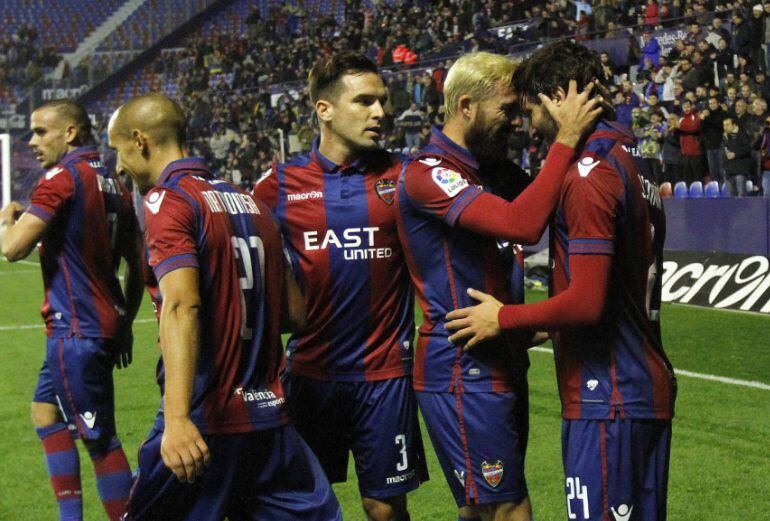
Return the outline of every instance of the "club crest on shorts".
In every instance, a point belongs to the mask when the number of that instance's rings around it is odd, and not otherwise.
[[[484,478],[490,486],[497,487],[501,481],[504,473],[503,463],[499,460],[491,464],[486,461],[482,461],[481,467],[482,473]]]
[[[388,205],[392,205],[395,197],[396,189],[396,182],[391,179],[379,179],[375,184],[375,189],[379,197]]]

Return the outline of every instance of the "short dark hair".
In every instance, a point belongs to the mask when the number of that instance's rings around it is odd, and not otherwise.
[[[92,139],[92,123],[85,108],[75,100],[62,98],[64,99],[55,99],[47,102],[39,106],[34,110],[50,109],[54,110],[69,123],[74,124],[78,132],[78,138],[81,144],[89,143]]]
[[[604,84],[604,78],[602,65],[597,54],[583,46],[568,40],[561,40],[552,43],[538,50],[518,67],[514,75],[513,81],[514,87],[521,99],[534,104],[539,104],[538,93],[549,95],[555,95],[559,89],[568,90],[570,80],[576,80],[578,90],[583,90],[592,80]]]
[[[323,97],[336,95],[334,90],[338,85],[339,80],[346,74],[367,73],[378,73],[377,65],[363,54],[353,51],[344,51],[321,58],[315,62],[309,74],[308,79],[310,99],[314,103]]]

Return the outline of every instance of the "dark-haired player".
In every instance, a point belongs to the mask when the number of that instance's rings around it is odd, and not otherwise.
[[[41,440],[61,519],[82,519],[82,495],[79,456],[72,437],[82,438],[94,465],[98,490],[108,517],[115,521],[123,514],[131,485],[130,470],[115,428],[112,368],[130,365],[133,340],[131,326],[141,301],[142,289],[141,241],[128,190],[102,164],[91,138],[91,123],[83,107],[70,100],[56,100],[43,105],[32,113],[30,145],[41,165],[48,170],[40,179],[32,194],[30,207],[16,220],[23,207],[14,202],[0,212],[0,232],[3,255],[11,262],[26,258],[40,240],[39,252],[45,288],[42,314],[47,326],[47,349],[31,408],[32,421]],[[116,273],[122,256],[127,262],[125,292],[121,288]]]
[[[550,285],[552,298],[535,304],[506,306],[493,297],[480,292],[471,293],[480,305],[450,313],[447,328],[458,331],[450,337],[455,341],[467,340],[466,348],[474,347],[507,329],[541,329],[555,331],[554,347],[563,415],[562,439],[568,514],[570,519],[627,521],[636,520],[652,521],[665,519],[671,425],[675,395],[675,379],[661,342],[659,321],[662,251],[665,233],[665,221],[657,187],[645,177],[636,149],[634,136],[608,118],[600,120],[584,144],[579,159],[571,165],[562,188],[551,230],[552,271]],[[566,41],[549,45],[524,62],[513,80],[536,130],[552,141],[558,129],[537,93],[547,93],[557,103],[563,102],[568,82],[575,79],[580,87],[601,76],[601,64],[591,50]]]
[[[184,140],[186,121],[179,106],[163,95],[151,94],[130,100],[113,115],[108,128],[110,146],[117,151],[117,169],[129,173],[144,194],[147,251],[154,278],[150,285],[159,289],[155,294],[159,320],[159,344],[162,354],[157,377],[164,398],[150,435],[140,448],[138,473],[129,501],[127,519],[209,521],[251,519],[341,521],[341,510],[317,460],[290,423],[284,409],[284,396],[279,376],[284,364],[280,335],[281,319],[301,320],[302,314],[298,291],[285,271],[279,231],[267,207],[236,187],[213,176],[200,158],[186,157]]]
[[[402,158],[379,148],[386,91],[374,63],[356,52],[342,52],[318,60],[309,74],[309,88],[320,126],[320,136],[315,139],[311,153],[284,164],[277,164],[255,185],[254,194],[269,205],[278,219],[308,307],[306,328],[291,337],[287,347],[287,391],[290,413],[298,429],[318,456],[331,482],[346,481],[349,451],[353,452],[363,507],[370,521],[408,520],[406,493],[417,488],[426,475],[415,401],[411,380],[414,329],[412,292],[396,228],[395,193],[397,180],[402,168]]]
[[[551,108],[563,124],[558,143],[553,147],[538,178],[512,202],[491,193],[495,184],[515,182],[489,164],[505,162],[511,120],[517,114],[518,100],[511,83],[516,64],[506,57],[485,52],[463,55],[449,70],[444,87],[446,115],[445,127],[433,129],[430,142],[405,169],[398,186],[399,231],[410,272],[424,316],[416,353],[414,385],[426,425],[447,481],[460,510],[460,519],[530,521],[531,509],[524,472],[524,462],[528,436],[527,355],[532,333],[492,340],[484,351],[464,352],[461,346],[448,341],[444,314],[471,301],[465,291],[477,284],[507,303],[515,302],[509,289],[507,267],[498,250],[498,239],[527,245],[538,241],[557,202],[558,192],[583,130],[590,126],[601,110],[596,99],[588,100],[589,90],[580,94],[573,88],[566,103]]]

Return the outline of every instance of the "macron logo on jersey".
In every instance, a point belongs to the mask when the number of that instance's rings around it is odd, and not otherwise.
[[[145,202],[145,204],[150,211],[154,214],[158,214],[166,193],[164,190],[159,192],[154,192],[150,194]]]
[[[580,177],[584,178],[588,176],[593,169],[599,164],[600,160],[595,160],[589,157],[583,157],[577,164]]]
[[[465,188],[469,186],[468,181],[461,176],[458,172],[441,167],[432,168],[432,178],[437,185],[450,197],[454,197],[460,193]]]
[[[45,177],[46,180],[50,180],[52,179],[58,174],[63,171],[63,167],[57,167],[53,169],[46,172]]]
[[[301,193],[293,194],[287,194],[287,201],[300,201],[312,199],[323,199],[324,197],[323,192],[313,190],[313,191]]]
[[[419,160],[419,162],[429,167],[434,167],[441,163],[441,159],[435,158],[427,158]]]
[[[89,429],[93,429],[95,424],[96,418],[96,414],[97,413],[88,411],[80,415],[83,421]]]
[[[616,521],[627,521],[630,519],[633,509],[633,505],[629,506],[625,504],[618,505],[617,511],[613,506],[610,509]]]

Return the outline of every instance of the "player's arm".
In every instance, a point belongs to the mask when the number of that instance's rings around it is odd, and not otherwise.
[[[164,407],[165,426],[161,446],[161,455],[165,464],[181,482],[194,482],[197,476],[202,475],[209,458],[208,448],[199,431],[190,418],[192,394],[199,350],[201,301],[199,290],[199,269],[186,266],[166,273],[158,282],[163,299],[159,324],[160,345],[165,372]]]
[[[14,262],[24,259],[30,254],[45,232],[48,222],[31,213],[24,213],[24,207],[14,200],[0,211],[0,242],[3,256],[10,262]]]
[[[285,280],[284,287],[283,303],[281,315],[281,333],[287,333],[291,332],[295,333],[300,332],[306,327],[307,312],[305,299],[290,267],[287,265],[284,276]]]
[[[565,216],[570,226],[570,251],[569,260],[570,280],[568,288],[555,297],[537,303],[521,305],[503,305],[491,296],[469,288],[469,294],[481,303],[475,306],[447,313],[446,329],[454,332],[449,339],[454,342],[466,341],[466,349],[499,334],[501,329],[554,330],[566,328],[590,326],[599,322],[604,312],[614,252],[614,241],[616,212],[623,189],[621,179],[610,170],[605,171],[605,165],[601,164],[588,176],[584,178],[573,173],[567,181],[564,200]]]
[[[126,263],[126,269],[124,275],[123,291],[126,304],[126,315],[122,322],[119,337],[120,344],[117,351],[115,363],[117,368],[124,368],[131,364],[132,360],[133,339],[132,326],[141,304],[144,290],[143,265],[143,242],[136,217],[133,212],[133,207],[129,206],[124,220],[121,224],[124,228],[120,234],[121,240],[121,255]]]

